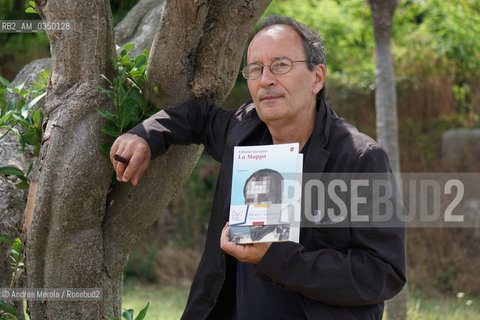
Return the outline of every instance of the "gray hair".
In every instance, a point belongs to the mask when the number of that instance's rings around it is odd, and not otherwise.
[[[266,28],[273,25],[286,25],[292,27],[296,33],[300,36],[306,57],[308,61],[307,66],[310,71],[314,70],[317,65],[321,64],[327,67],[325,49],[322,37],[305,25],[290,17],[278,15],[271,15],[262,20],[259,26],[254,31],[250,37],[244,53],[244,63],[246,66],[248,48],[253,38],[257,33]],[[325,97],[326,91],[326,83],[317,95],[317,101],[319,101]]]

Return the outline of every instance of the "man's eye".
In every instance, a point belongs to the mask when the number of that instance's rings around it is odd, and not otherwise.
[[[273,70],[281,72],[288,71],[290,67],[290,64],[286,61],[276,61],[278,62],[274,62],[271,67]]]
[[[256,73],[261,71],[261,67],[257,65],[258,66],[252,66],[249,68],[249,72],[252,73]]]
[[[287,67],[289,66],[288,62],[280,61],[276,63],[275,62],[275,67]]]

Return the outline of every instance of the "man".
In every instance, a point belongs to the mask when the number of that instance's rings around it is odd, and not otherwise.
[[[110,153],[119,181],[136,183],[148,165],[151,157],[164,153],[170,144],[202,143],[210,155],[222,164],[220,171],[208,229],[205,250],[193,281],[189,298],[182,319],[382,319],[383,302],[398,293],[405,283],[404,229],[390,228],[301,228],[300,243],[262,243],[239,245],[229,241],[228,223],[233,155],[233,147],[237,145],[260,145],[298,142],[304,156],[304,172],[316,173],[329,172],[390,172],[390,168],[386,154],[380,146],[335,114],[325,103],[326,58],[321,38],[305,26],[288,17],[273,16],[266,19],[248,45],[243,73],[253,100],[236,110],[228,111],[205,101],[190,101],[176,108],[162,111],[116,140]],[[128,166],[112,159],[115,153],[131,160]]]

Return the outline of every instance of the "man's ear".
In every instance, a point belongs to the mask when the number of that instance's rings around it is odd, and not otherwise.
[[[313,91],[312,91],[314,95],[319,94],[317,93],[324,87],[326,76],[326,69],[325,65],[319,63],[313,71],[314,76]]]

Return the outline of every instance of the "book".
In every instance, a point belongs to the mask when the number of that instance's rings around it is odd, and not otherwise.
[[[266,145],[256,146],[240,146],[234,147],[234,154],[230,211],[229,216],[230,240],[238,244],[243,244],[259,242],[271,242],[288,241],[299,242],[301,205],[301,176],[303,165],[303,156],[299,151],[299,143]]]

